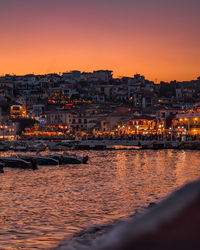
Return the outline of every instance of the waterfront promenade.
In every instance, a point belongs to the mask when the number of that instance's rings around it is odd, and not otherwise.
[[[200,150],[200,141],[198,137],[182,137],[174,138],[158,137],[154,138],[142,137],[137,137],[129,138],[125,137],[117,138],[100,138],[90,137],[86,138],[72,138],[68,139],[60,138],[43,138],[31,140],[23,139],[12,141],[0,141],[0,150],[3,151],[13,150],[16,151],[42,151],[46,150],[55,151],[61,151],[70,149],[73,150],[96,150],[131,149],[185,149],[193,149]]]

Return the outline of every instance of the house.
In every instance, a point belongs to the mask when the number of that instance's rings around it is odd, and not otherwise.
[[[193,135],[200,135],[200,112],[197,110],[188,110],[190,111],[180,113],[176,115],[172,122],[172,129],[178,131],[182,133]]]
[[[114,71],[106,70],[100,70],[96,71],[93,71],[93,76],[99,80],[99,81],[106,82],[110,82],[108,81],[112,80],[112,72]]]
[[[56,125],[60,124],[65,125],[69,125],[71,122],[72,117],[71,113],[67,112],[69,111],[63,110],[56,110],[52,111],[49,111],[45,112],[47,124]]]

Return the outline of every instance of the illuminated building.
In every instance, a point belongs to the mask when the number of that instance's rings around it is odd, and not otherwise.
[[[10,108],[11,117],[14,118],[25,118],[26,116],[26,112],[25,108],[24,108],[20,105],[12,105]]]
[[[173,119],[172,126],[174,130],[187,134],[192,135],[199,135],[200,133],[200,114],[199,112],[195,112],[189,111],[189,112],[181,114],[177,114],[175,119]]]
[[[8,123],[2,124],[1,122],[0,127],[0,140],[15,140],[13,139],[17,136],[16,135],[18,128],[18,124],[16,123],[14,123],[10,121]]]
[[[62,110],[55,110],[57,111],[52,111],[46,112],[46,115],[47,119],[46,119],[48,124],[52,124],[57,125],[57,124],[68,125],[71,121],[71,114],[69,112]]]
[[[180,111],[176,109],[162,109],[158,110],[156,114],[157,124],[157,129],[160,130],[161,128],[166,129],[170,129],[168,128],[172,127],[172,121]]]
[[[121,122],[118,126],[118,131],[123,133],[130,134],[134,133],[135,134],[141,133],[142,134],[151,133],[155,131],[156,129],[156,122],[155,118],[147,116],[138,116],[140,117],[135,117],[130,120],[125,122]]]

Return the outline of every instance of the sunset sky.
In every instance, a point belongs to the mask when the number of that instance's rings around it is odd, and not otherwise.
[[[194,79],[200,75],[200,0],[194,0],[0,0],[0,74],[12,73],[16,74],[62,72],[75,69],[83,71],[91,71],[101,69],[110,69],[114,71],[114,76],[131,76],[137,72],[152,80],[187,80]]]

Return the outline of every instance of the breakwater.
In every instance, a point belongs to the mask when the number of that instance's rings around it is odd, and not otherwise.
[[[106,139],[102,140],[94,139],[88,140],[46,140],[28,141],[24,140],[20,141],[0,141],[0,151],[18,151],[31,152],[54,151],[62,151],[71,149],[72,150],[125,150],[158,149],[183,149],[200,150],[200,140],[191,140],[183,141],[177,140],[173,141],[165,140],[131,140],[133,139],[122,140]]]
[[[106,150],[104,149],[111,150],[115,150],[120,149],[118,150],[127,149],[137,149],[135,150],[142,149],[192,149],[199,150],[200,148],[200,141],[176,141],[156,140],[85,140],[81,141],[74,141],[75,149],[79,149],[84,150],[84,149],[89,150],[93,150],[91,149],[98,150]]]

